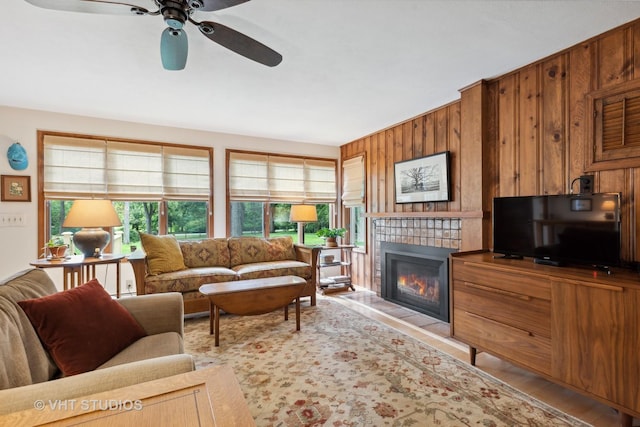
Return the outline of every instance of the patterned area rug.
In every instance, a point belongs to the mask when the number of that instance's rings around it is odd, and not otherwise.
[[[519,426],[586,426],[582,422],[522,393],[479,370],[381,323],[367,318],[328,298],[318,298],[317,307],[302,306],[301,332],[295,332],[295,310],[290,309],[290,318],[285,323],[282,311],[251,317],[222,315],[220,345],[217,349],[210,334],[208,317],[185,320],[185,351],[195,356],[197,369],[213,364],[228,364],[233,367],[257,426]]]

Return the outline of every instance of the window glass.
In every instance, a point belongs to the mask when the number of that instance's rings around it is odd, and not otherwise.
[[[260,202],[231,202],[231,236],[248,236],[267,237],[290,236],[294,242],[298,242],[297,228],[298,224],[290,221],[291,203],[274,203],[268,204],[268,211],[264,209],[265,204]],[[322,245],[324,240],[315,234],[320,228],[329,227],[331,215],[331,204],[316,204],[318,221],[304,224],[305,244],[310,245]]]
[[[235,202],[230,202],[230,212],[231,236],[239,237],[242,236],[254,236],[261,237],[265,236],[263,216],[263,202]]]
[[[167,218],[168,222],[167,229],[167,234],[174,234],[178,240],[199,240],[207,237],[208,233],[207,226],[207,221],[208,211],[206,202],[196,201],[167,201]]]
[[[364,205],[358,205],[349,209],[350,215],[350,230],[351,241],[350,243],[360,248],[365,248],[366,244],[365,215]]]

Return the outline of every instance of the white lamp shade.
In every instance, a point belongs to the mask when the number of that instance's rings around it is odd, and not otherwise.
[[[317,214],[315,205],[292,205],[290,212],[290,222],[313,222],[317,221]]]
[[[63,224],[63,227],[84,227],[88,228],[121,226],[121,223],[110,200],[75,200]]]

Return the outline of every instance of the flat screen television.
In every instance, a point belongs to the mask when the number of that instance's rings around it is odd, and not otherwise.
[[[509,197],[499,197],[493,199],[493,252],[510,257],[533,257],[536,262],[558,265],[567,264],[585,264],[603,267],[620,265],[620,193],[596,193],[589,194],[553,195]]]

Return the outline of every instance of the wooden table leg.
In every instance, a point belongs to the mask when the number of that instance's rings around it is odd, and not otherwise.
[[[215,342],[215,346],[218,347],[219,345],[219,339],[220,331],[219,326],[220,310],[218,306],[214,304],[214,313],[215,317],[214,324]]]
[[[287,321],[288,319],[288,305],[289,304],[285,305],[284,310],[284,320]]]
[[[300,297],[297,297],[296,300],[296,330],[299,331],[300,331]]]
[[[214,334],[213,333],[214,315],[214,306],[212,302],[210,300],[209,303],[210,324],[210,335]]]
[[[118,300],[121,296],[121,277],[120,262],[119,259],[116,265],[116,297]]]

